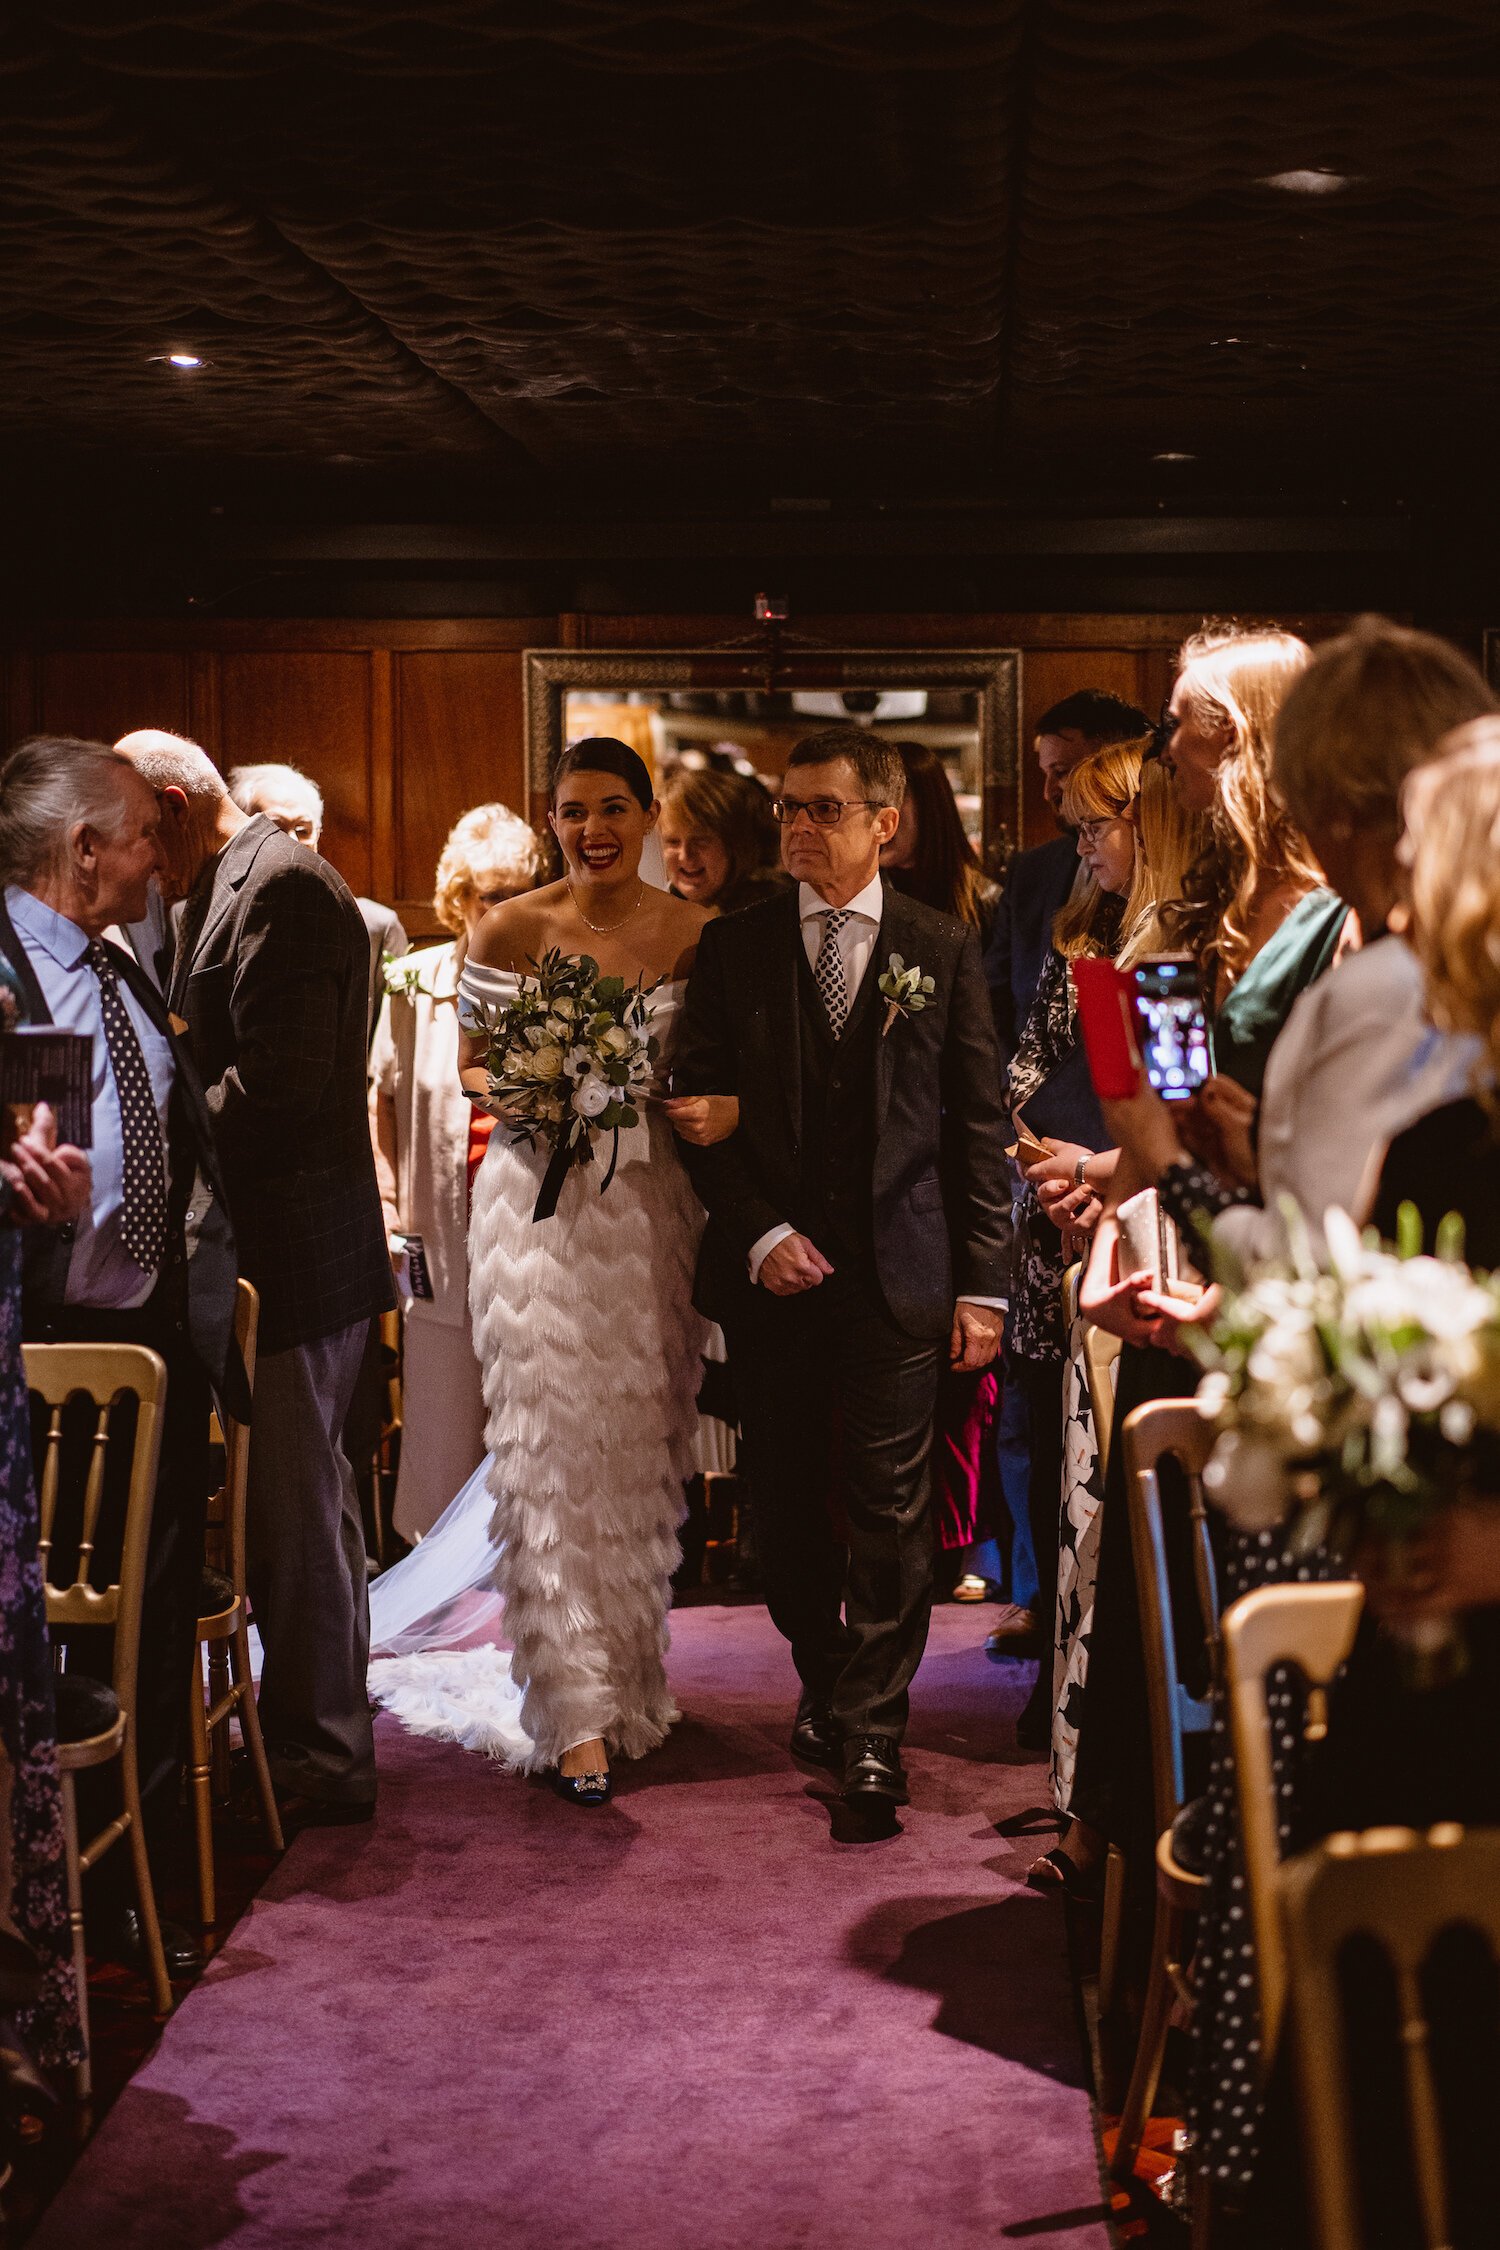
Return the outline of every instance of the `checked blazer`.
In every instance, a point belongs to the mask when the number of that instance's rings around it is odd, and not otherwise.
[[[257,815],[204,871],[188,903],[170,997],[202,1078],[243,1271],[261,1293],[260,1350],[273,1353],[343,1330],[390,1307],[393,1287],[367,1120],[366,1081],[369,939],[355,898],[333,867]]]

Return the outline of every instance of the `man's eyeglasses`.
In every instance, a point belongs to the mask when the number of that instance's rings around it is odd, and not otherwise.
[[[1151,733],[1148,746],[1143,754],[1143,764],[1162,758],[1175,728],[1175,723],[1170,710],[1170,698],[1162,706],[1161,714]]]
[[[783,826],[793,825],[800,814],[806,813],[814,826],[826,828],[837,826],[846,811],[852,808],[881,809],[880,801],[825,798],[806,800],[779,798],[772,800],[771,812],[777,823]]]

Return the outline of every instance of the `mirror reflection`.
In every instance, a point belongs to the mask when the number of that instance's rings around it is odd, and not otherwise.
[[[964,836],[992,874],[999,874],[1011,844],[1003,823],[994,825],[986,854],[980,695],[974,689],[900,686],[790,689],[633,689],[604,686],[567,690],[563,698],[563,735],[567,744],[594,735],[613,735],[637,751],[650,767],[663,803],[663,881],[706,904],[725,885],[738,894],[779,867],[779,840],[768,811],[795,743],[823,727],[852,723],[902,747],[909,765],[940,769],[947,782]],[[911,810],[887,857],[892,870],[911,865],[920,847],[915,791]]]

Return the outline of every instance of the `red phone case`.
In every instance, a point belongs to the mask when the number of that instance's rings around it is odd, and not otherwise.
[[[1071,965],[1080,1027],[1092,1081],[1101,1100],[1129,1099],[1139,1090],[1141,1066],[1133,1022],[1134,986],[1107,957],[1077,959]]]

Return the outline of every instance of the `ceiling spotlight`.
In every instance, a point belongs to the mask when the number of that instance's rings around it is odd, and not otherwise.
[[[1290,169],[1261,177],[1259,184],[1286,193],[1313,196],[1325,196],[1339,193],[1351,184],[1353,177],[1324,166]]]
[[[1194,453],[1175,450],[1163,450],[1153,454],[1152,461],[1159,464],[1185,464],[1194,462],[1197,457]]]
[[[175,349],[151,355],[151,363],[169,365],[182,371],[195,371],[203,368],[209,364],[201,354],[185,349]]]

